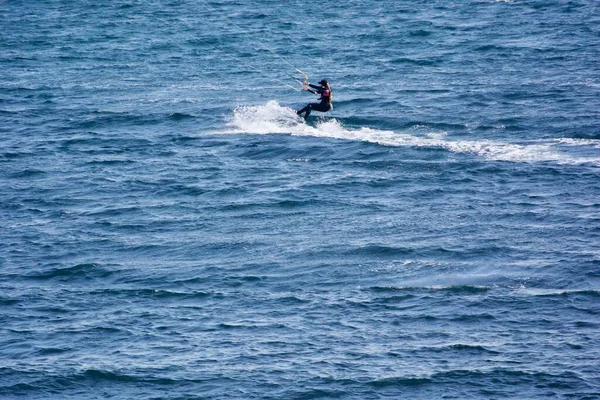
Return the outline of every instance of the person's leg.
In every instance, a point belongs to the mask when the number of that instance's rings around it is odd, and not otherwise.
[[[304,113],[308,111],[310,108],[310,104],[309,104],[300,110],[296,112],[299,116]]]
[[[307,119],[311,112],[312,108],[313,107],[315,103],[311,103],[309,104],[299,111],[297,111],[297,114],[300,115],[305,112],[304,119]]]
[[[311,105],[312,104],[307,104],[305,107],[298,111],[297,112],[298,115],[308,111],[309,109],[310,111]]]
[[[326,112],[330,110],[330,108],[328,104],[324,103],[313,103],[311,109],[313,110],[321,112]]]

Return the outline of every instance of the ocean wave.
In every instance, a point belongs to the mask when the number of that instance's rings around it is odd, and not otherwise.
[[[37,280],[50,280],[57,279],[63,281],[68,281],[80,279],[101,279],[112,275],[113,271],[96,263],[84,263],[71,266],[56,266],[46,270],[33,272],[26,275],[27,278]]]
[[[405,256],[410,255],[415,253],[415,249],[411,248],[380,245],[374,244],[369,245],[348,250],[348,254],[357,255],[364,255],[372,257],[392,257]]]
[[[100,289],[91,293],[100,296],[110,295],[111,297],[128,298],[134,298],[139,299],[146,298],[166,300],[173,299],[173,300],[182,299],[188,300],[193,299],[198,300],[213,297],[222,297],[221,293],[215,293],[203,291],[177,291],[162,289],[138,288],[122,288],[118,289]]]
[[[536,297],[575,297],[573,296],[596,298],[600,297],[600,290],[588,289],[545,289],[527,288],[519,290],[519,293],[528,295]]]
[[[401,292],[424,291],[422,290],[431,291],[435,291],[446,292],[452,294],[458,294],[462,295],[467,294],[483,294],[489,291],[491,289],[485,286],[465,285],[453,285],[451,286],[428,286],[424,287],[416,286],[376,286],[369,288],[375,292],[387,292],[391,293],[396,292]]]
[[[169,119],[177,121],[189,119],[194,119],[197,117],[195,116],[190,114],[177,112],[169,115]]]

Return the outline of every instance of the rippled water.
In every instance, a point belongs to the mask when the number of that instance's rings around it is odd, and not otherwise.
[[[600,398],[600,129],[599,8],[595,1],[390,1],[311,4],[302,1],[115,1],[110,3],[0,0],[0,398],[174,398],[304,399],[321,398]],[[328,77],[334,90],[334,111],[302,123],[293,112],[314,97],[290,89],[297,68],[308,73],[312,82]]]

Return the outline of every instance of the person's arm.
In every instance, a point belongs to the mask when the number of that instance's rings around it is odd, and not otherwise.
[[[314,85],[309,83],[308,86],[310,86],[312,88],[317,90],[317,93],[321,93],[322,89],[323,88],[319,85],[320,86]],[[315,93],[314,91],[313,93]]]
[[[307,82],[305,82],[302,89],[314,94],[318,94],[318,93],[310,89],[309,86],[315,88],[319,88],[314,85],[310,84]]]

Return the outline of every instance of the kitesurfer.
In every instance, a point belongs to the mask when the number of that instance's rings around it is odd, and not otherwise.
[[[332,91],[330,86],[327,80],[323,79],[319,82],[319,86],[311,84],[307,82],[303,85],[303,89],[312,93],[320,95],[320,103],[311,103],[307,105],[296,113],[299,115],[304,114],[304,119],[307,119],[311,112],[313,110],[321,112],[327,112],[333,108],[332,103]]]

